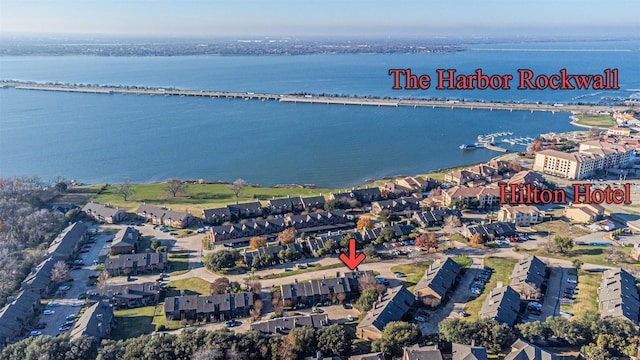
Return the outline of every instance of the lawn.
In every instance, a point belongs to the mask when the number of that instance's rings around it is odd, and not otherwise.
[[[577,115],[576,117],[577,119],[576,124],[580,125],[605,128],[611,127],[616,125],[616,122],[611,115]]]
[[[176,296],[180,296],[180,291],[184,290],[186,295],[206,295],[210,293],[210,289],[211,283],[208,282],[198,277],[189,278],[173,281],[167,283],[168,288],[166,292],[166,297]]]
[[[568,260],[572,260],[576,259],[580,260],[584,263],[586,263],[604,266],[610,266],[615,265],[605,259],[609,256],[605,251],[605,250],[614,248],[622,251],[625,255],[625,259],[629,258],[632,247],[618,247],[600,246],[578,245],[573,247],[573,249],[564,254],[550,254],[543,249],[539,249],[532,251],[526,251],[527,253],[543,257],[548,257]],[[628,261],[626,260],[622,263],[628,263]]]
[[[538,237],[546,237],[549,232],[552,239],[558,235],[564,237],[569,237],[574,238],[589,234],[591,233],[582,227],[570,224],[571,223],[561,220],[552,220],[533,226],[532,229],[537,232]]]
[[[116,317],[115,326],[111,333],[112,338],[116,340],[121,339],[125,339],[151,333],[151,332],[155,331],[155,325],[153,323],[156,312],[156,307],[152,306],[148,306],[133,309],[115,310],[114,314]],[[163,316],[163,310],[159,313]]]
[[[236,198],[233,192],[227,188],[227,184],[188,184],[184,193],[178,194],[175,198],[163,189],[164,183],[156,183],[154,184],[131,184],[135,193],[125,202],[121,195],[116,193],[118,185],[110,185],[99,194],[94,194],[92,200],[101,203],[109,203],[113,206],[118,206],[128,211],[134,211],[144,202],[151,205],[168,206],[177,211],[189,211],[199,217],[202,208],[222,207],[227,204],[235,203]],[[237,201],[241,202],[254,201],[265,201],[274,197],[299,196],[316,196],[320,194],[328,195],[334,190],[326,189],[282,188],[246,187],[240,193]]]
[[[561,305],[561,310],[567,311],[577,315],[589,312],[598,312],[598,293],[597,291],[602,277],[602,273],[597,273],[580,270],[578,280],[577,289],[573,306]]]
[[[323,266],[318,266],[315,264],[308,264],[308,269],[300,269],[262,276],[261,279],[273,279],[286,277],[299,274],[308,272],[326,270],[344,267],[346,266],[341,262],[336,263]]]
[[[404,279],[408,290],[413,292],[413,289],[423,276],[425,272],[428,268],[433,262],[433,260],[429,260],[410,264],[397,265],[390,268],[390,272],[399,272],[405,274],[406,276]]]
[[[170,272],[169,275],[178,275],[183,273],[189,270],[189,250],[182,250],[180,251],[173,251],[168,253],[168,259]]]
[[[509,278],[517,261],[517,259],[505,258],[488,257],[484,259],[484,265],[493,268],[494,270],[489,283],[487,283],[483,293],[479,297],[468,302],[465,306],[464,311],[470,314],[469,319],[475,320],[478,319],[478,314],[486,297],[491,290],[497,286],[497,282],[501,280],[504,285],[509,285]]]

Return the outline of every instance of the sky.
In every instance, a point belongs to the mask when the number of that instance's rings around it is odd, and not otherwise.
[[[36,33],[87,34],[227,37],[240,36],[374,36],[381,37],[469,36],[585,35],[589,36],[632,35],[637,36],[640,32],[640,0],[605,1],[597,0],[543,0],[527,1],[501,0],[461,0],[439,1],[415,0],[406,1],[354,0],[270,0],[238,0],[232,1],[196,0],[0,0],[0,34],[19,33]]]

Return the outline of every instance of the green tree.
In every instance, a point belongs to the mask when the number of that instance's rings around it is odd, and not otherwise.
[[[538,339],[545,340],[553,333],[544,322],[536,321],[533,322],[518,324],[515,327],[520,336],[530,342],[534,342],[538,340]]]
[[[393,213],[389,210],[388,209],[384,209],[378,213],[378,219],[385,224],[389,225],[390,224]]]
[[[357,308],[363,313],[369,311],[372,307],[373,303],[378,299],[378,291],[374,288],[369,288],[371,289],[364,290],[356,303]]]
[[[417,325],[400,321],[395,321],[393,322],[389,322],[384,328],[382,333],[381,340],[387,344],[391,349],[392,354],[397,355],[401,353],[403,347],[418,343],[421,333]]]
[[[594,344],[588,344],[590,345],[585,345],[581,347],[580,351],[583,355],[586,360],[596,360],[609,359],[613,356],[605,349],[601,348]]]
[[[577,259],[574,259],[572,262],[572,266],[577,270],[579,270],[582,266],[584,264],[581,260]]]
[[[554,238],[554,242],[562,254],[566,253],[572,249],[574,244],[573,245],[573,240],[569,237],[563,237],[558,235]]]
[[[376,243],[381,244],[383,243],[392,241],[395,237],[395,233],[392,229],[388,227],[384,227],[380,232],[380,234],[376,240]]]
[[[296,353],[300,356],[315,354],[317,350],[316,339],[316,331],[313,327],[304,326],[302,327],[292,329],[288,335],[291,339],[293,344],[293,348]]]
[[[204,257],[204,263],[206,268],[214,271],[218,271],[224,268],[229,268],[235,266],[235,261],[233,253],[227,250],[221,250],[214,253],[209,254]]]
[[[320,329],[316,332],[318,350],[325,356],[337,356],[346,355],[352,339],[348,335],[342,326],[338,324],[334,324]]]
[[[378,254],[377,250],[375,248],[372,244],[368,244],[370,245],[365,246],[362,251],[365,255],[371,258],[376,257]]]

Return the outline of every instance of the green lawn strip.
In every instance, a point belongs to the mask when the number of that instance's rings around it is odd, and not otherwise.
[[[168,253],[168,259],[170,272],[169,275],[174,276],[189,270],[189,250],[181,250],[179,251],[173,251]]]
[[[585,263],[586,263],[604,266],[616,266],[605,259],[609,256],[605,252],[606,249],[614,249],[614,247],[606,246],[577,245],[573,247],[573,249],[564,254],[551,254],[542,249],[532,250],[534,251],[520,250],[530,254],[538,256],[569,260],[577,259]],[[625,255],[625,259],[629,257],[632,247],[615,247],[615,249],[622,250]],[[630,263],[626,260],[622,263]]]
[[[483,293],[478,297],[468,302],[465,306],[464,311],[470,314],[469,319],[476,320],[479,318],[478,313],[490,290],[496,287],[498,281],[502,281],[503,285],[509,285],[509,278],[517,261],[516,259],[506,258],[488,257],[484,259],[484,265],[493,268],[493,272],[489,281],[486,285]]]
[[[115,326],[111,332],[111,337],[116,340],[135,337],[155,331],[155,325],[152,324],[155,313],[155,306],[147,306],[132,309],[114,310],[115,320]]]
[[[599,127],[606,128],[614,126],[617,124],[611,115],[576,115],[577,119],[576,124],[587,126]]]
[[[184,290],[186,295],[205,295],[210,293],[210,289],[211,283],[208,282],[198,277],[192,277],[190,278],[182,279],[168,282],[167,285],[168,288],[165,294],[165,297],[180,296],[180,291]]]
[[[423,276],[425,272],[428,268],[433,262],[433,260],[429,260],[425,261],[417,262],[417,263],[397,265],[390,268],[390,271],[394,273],[398,272],[406,275],[405,279],[405,285],[409,291],[413,291],[414,287],[420,280]]]
[[[577,316],[590,312],[598,312],[598,290],[602,277],[602,273],[596,273],[580,270],[579,273],[578,282],[573,306],[561,305],[561,310],[570,312]]]
[[[118,206],[129,211],[134,211],[144,202],[151,205],[168,206],[177,211],[188,211],[199,217],[203,208],[222,207],[227,204],[235,203],[236,198],[233,192],[227,188],[227,184],[188,184],[185,192],[173,197],[163,189],[166,184],[160,183],[154,184],[131,184],[135,193],[126,201],[117,192],[118,185],[111,185],[99,194],[94,196],[93,201],[101,203],[109,203],[113,206]],[[266,201],[274,197],[299,196],[315,196],[321,194],[326,196],[334,190],[326,189],[282,188],[247,187],[242,189],[237,201],[241,202],[254,201]]]

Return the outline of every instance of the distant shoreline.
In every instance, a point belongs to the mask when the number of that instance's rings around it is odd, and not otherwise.
[[[133,94],[138,95],[219,98],[268,101],[273,100],[283,103],[299,103],[333,105],[352,105],[382,107],[409,107],[456,108],[489,110],[528,111],[532,112],[536,111],[578,113],[609,112],[630,110],[630,106],[616,105],[601,105],[549,104],[514,102],[494,102],[451,100],[380,98],[370,96],[364,97],[356,97],[308,94],[286,94],[193,90],[152,87],[128,87],[104,85],[97,86],[77,84],[54,84],[14,81],[0,81],[0,88],[12,88],[24,90],[56,91],[101,94]]]

